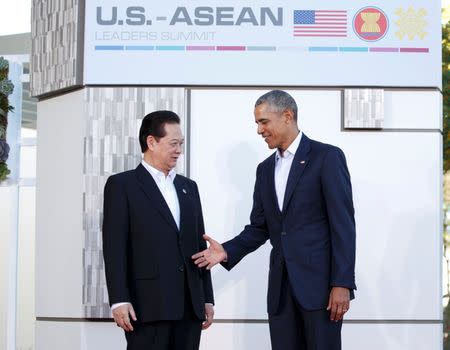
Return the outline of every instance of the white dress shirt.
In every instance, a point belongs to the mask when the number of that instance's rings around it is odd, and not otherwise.
[[[175,187],[173,181],[175,178],[176,174],[174,169],[171,170],[167,177],[164,173],[148,164],[143,159],[141,163],[151,175],[156,183],[172,214],[172,215],[179,230],[180,226],[180,210],[178,198]],[[120,306],[125,304],[129,304],[129,302],[119,302],[121,303],[116,303],[111,306],[111,311]]]
[[[142,159],[142,164],[148,171],[152,176],[157,185],[169,208],[179,230],[180,227],[180,210],[178,198],[176,190],[173,182],[175,178],[176,174],[174,169],[170,170],[170,171],[167,177],[164,173],[148,164]]]
[[[291,166],[296,152],[299,146],[302,135],[301,130],[298,135],[287,149],[282,154],[278,149],[275,157],[275,171],[274,175],[275,183],[275,187],[278,204],[280,211],[282,211],[287,182]]]

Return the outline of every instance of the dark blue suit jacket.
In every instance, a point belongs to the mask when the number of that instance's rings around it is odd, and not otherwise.
[[[127,301],[132,303],[139,322],[169,320],[178,320],[183,317],[185,296],[190,294],[196,315],[203,320],[205,316],[204,303],[214,303],[210,271],[199,269],[193,262],[190,256],[206,248],[206,243],[203,239],[204,227],[201,205],[196,182],[177,174],[174,181],[180,208],[180,228],[179,230],[167,204],[149,172],[140,164],[136,169],[111,176],[106,182],[104,196],[103,249],[107,284],[110,304]],[[185,286],[189,286],[189,293],[185,290]]]
[[[351,299],[356,288],[354,278],[355,256],[355,226],[350,177],[343,152],[337,147],[312,140],[303,134],[292,164],[287,183],[282,212],[279,209],[274,185],[275,153],[258,165],[257,170],[250,224],[237,236],[223,245],[228,255],[228,261],[222,265],[230,270],[246,255],[259,247],[269,238],[273,247],[271,252],[268,291],[268,314],[277,313],[279,303],[283,266],[285,265],[290,283],[298,303],[306,310],[316,310],[326,308],[332,286],[346,287],[351,290]]]

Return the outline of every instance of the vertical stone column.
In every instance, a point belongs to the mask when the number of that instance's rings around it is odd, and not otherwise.
[[[85,93],[86,136],[84,140],[83,193],[83,228],[85,236],[83,254],[83,296],[84,316],[90,318],[101,318],[110,317],[110,312],[104,274],[104,269],[101,245],[101,233],[103,197],[103,190],[106,180],[110,175],[135,168],[141,160],[141,153],[138,137],[139,128],[143,117],[154,110],[167,109],[176,112],[182,120],[183,127],[185,123],[185,112],[184,89],[180,88],[143,88],[139,87],[119,88],[86,88]],[[178,173],[183,173],[184,167],[184,156],[179,161]]]

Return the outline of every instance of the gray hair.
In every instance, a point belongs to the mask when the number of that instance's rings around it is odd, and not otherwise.
[[[282,112],[286,110],[291,110],[294,116],[294,120],[297,121],[297,105],[294,99],[291,95],[284,91],[280,90],[272,90],[259,97],[255,104],[255,108],[260,105],[266,103],[270,106],[274,108],[278,112]]]

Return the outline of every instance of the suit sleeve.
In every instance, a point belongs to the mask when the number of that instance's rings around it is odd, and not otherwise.
[[[227,253],[227,262],[223,262],[222,266],[228,270],[230,270],[244,258],[248,254],[254,251],[267,241],[269,237],[264,210],[261,199],[261,163],[256,170],[256,178],[253,197],[253,205],[250,217],[250,224],[245,226],[244,230],[240,234],[229,241],[225,242],[223,246]]]
[[[354,272],[355,268],[355,255],[356,239],[354,213],[350,175],[348,170],[344,153],[338,147],[332,147],[325,156],[321,176],[323,194],[327,211],[331,237],[331,286],[351,288],[351,290],[356,289]]]
[[[130,302],[130,295],[127,283],[128,279],[127,273],[128,269],[128,256],[127,252],[128,246],[128,230],[129,226],[128,203],[124,184],[120,183],[116,176],[111,176],[106,183],[104,193],[104,203],[102,235],[103,235],[103,252],[107,285],[110,305],[121,302]]]
[[[197,202],[199,207],[198,226],[197,224],[198,230],[198,236],[200,251],[207,249],[207,245],[205,240],[202,238],[205,233],[201,202],[197,185],[194,181],[195,192],[197,196]],[[214,304],[214,299],[212,283],[211,274],[210,270],[203,269],[202,277],[203,281],[203,287],[205,298],[205,302],[208,303]]]

